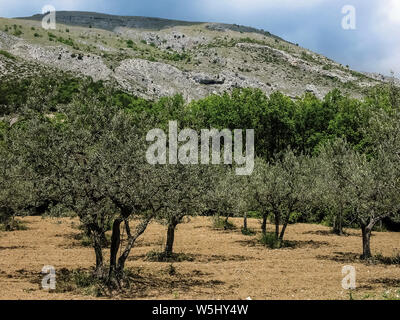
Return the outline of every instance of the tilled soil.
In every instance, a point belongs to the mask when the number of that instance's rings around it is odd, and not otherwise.
[[[348,265],[356,267],[356,289],[352,296],[356,299],[382,299],[386,297],[398,297],[400,286],[400,266],[366,263],[359,260],[361,249],[361,233],[357,230],[346,230],[347,235],[341,237],[331,234],[328,227],[310,224],[296,224],[288,227],[286,238],[294,246],[274,250],[266,248],[259,243],[260,222],[254,219],[249,219],[249,227],[258,232],[253,237],[241,234],[241,219],[232,219],[238,229],[229,231],[213,229],[210,218],[198,217],[178,226],[176,234],[174,252],[185,254],[189,261],[177,262],[151,262],[146,259],[146,254],[151,251],[161,251],[165,243],[166,227],[153,222],[134,248],[127,262],[127,267],[134,271],[136,275],[132,291],[116,299],[245,299],[249,297],[254,299],[349,299],[349,292],[342,288],[342,267]],[[96,263],[93,249],[83,246],[77,238],[79,220],[67,218],[57,219],[34,217],[21,218],[28,230],[0,233],[0,299],[97,299],[93,296],[76,292],[59,293],[47,292],[40,287],[41,271],[44,265],[54,266],[56,271],[62,269],[90,269]],[[373,253],[392,257],[400,252],[400,233],[384,232],[374,232],[371,243]],[[105,249],[105,259],[109,258]],[[175,271],[172,275],[171,268]]]

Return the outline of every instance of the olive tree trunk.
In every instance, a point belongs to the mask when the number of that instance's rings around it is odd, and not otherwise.
[[[104,274],[104,263],[102,249],[102,232],[99,230],[92,230],[91,232],[93,243],[93,247],[95,252],[96,260],[96,266],[94,274],[98,279],[103,278]]]
[[[118,274],[123,274],[125,263],[137,239],[144,233],[154,216],[154,214],[152,214],[142,219],[140,223],[136,226],[134,234],[132,236],[130,229],[128,220],[125,220],[125,225],[128,238],[127,244],[122,252],[122,253],[118,260],[117,271]]]
[[[279,236],[279,239],[282,243],[284,236],[288,223],[286,220],[285,223],[284,223]]]
[[[175,221],[168,223],[167,238],[166,243],[165,250],[164,252],[167,257],[171,256],[173,252],[173,247],[175,235],[175,231],[177,223]]]
[[[278,241],[279,237],[279,232],[280,222],[280,218],[278,214],[276,212],[275,215],[275,237]]]
[[[333,232],[338,235],[342,236],[343,234],[343,215],[341,211],[334,217],[333,228]]]
[[[371,258],[370,239],[371,237],[372,227],[361,224],[362,233],[363,249],[363,253],[361,257],[363,259],[367,259]]]
[[[110,284],[116,279],[119,285],[119,283],[118,278],[119,280],[119,276],[117,273],[117,254],[120,247],[121,239],[120,226],[123,220],[118,218],[119,219],[115,219],[113,224],[112,231],[111,241],[110,252],[110,257],[109,276],[109,280]]]
[[[243,226],[243,230],[247,231],[248,229],[247,212],[245,212],[244,215]]]
[[[261,229],[263,234],[266,234],[267,220],[268,215],[265,211],[262,216],[262,222]]]

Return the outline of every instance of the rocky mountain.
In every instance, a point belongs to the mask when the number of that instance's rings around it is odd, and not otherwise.
[[[188,100],[197,99],[213,93],[221,93],[236,87],[257,87],[268,94],[277,89],[292,97],[301,95],[308,90],[321,97],[335,87],[353,96],[361,96],[364,88],[376,85],[389,79],[375,75],[356,72],[323,56],[284,40],[266,31],[243,26],[215,23],[191,22],[142,17],[126,17],[86,12],[57,12],[57,30],[43,30],[41,23],[43,15],[12,19],[0,18],[0,77],[14,74],[20,77],[45,69],[64,70],[83,76],[89,76],[96,80],[112,81],[125,90],[145,98],[153,98],[180,93]]]

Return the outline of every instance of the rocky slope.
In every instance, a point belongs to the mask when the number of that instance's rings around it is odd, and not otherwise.
[[[10,19],[0,18],[0,77],[15,72],[20,76],[38,69],[47,67],[74,72],[78,75],[89,76],[96,80],[115,81],[124,89],[142,97],[153,98],[180,93],[188,100],[200,98],[213,93],[221,93],[236,87],[254,87],[259,88],[268,94],[275,90],[279,90],[290,96],[295,97],[309,91],[321,97],[333,88],[337,87],[354,96],[360,96],[364,88],[389,80],[383,77],[355,72],[325,57],[286,41],[265,31],[242,26],[212,23],[189,22],[140,17],[123,17],[83,12],[57,12],[57,30],[44,30],[41,26],[42,14],[26,18]]]

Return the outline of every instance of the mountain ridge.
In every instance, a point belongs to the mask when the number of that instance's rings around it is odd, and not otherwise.
[[[360,98],[364,89],[390,80],[352,70],[328,58],[285,40],[266,31],[240,25],[209,22],[192,22],[159,18],[120,16],[87,12],[61,11],[56,13],[57,23],[57,30],[44,30],[41,26],[42,14],[14,19],[0,18],[0,49],[16,57],[13,61],[0,54],[0,69],[4,68],[4,58],[10,64],[35,63],[39,69],[42,65],[91,77],[95,80],[114,81],[124,90],[144,98],[154,98],[181,93],[186,100],[198,99],[211,94],[219,94],[237,87],[249,87],[258,88],[267,94],[278,90],[293,98],[306,92],[310,92],[321,98],[335,87],[350,95]]]
[[[208,24],[216,29],[222,29],[226,28],[233,31],[242,32],[258,33],[260,34],[272,36],[283,41],[290,42],[280,37],[262,29],[258,29],[253,27],[236,24],[222,23],[218,22],[196,21],[177,20],[157,17],[135,16],[125,16],[103,13],[84,11],[56,11],[57,20],[60,22],[67,25],[76,25],[86,27],[90,26],[100,28],[105,25],[99,22],[100,20],[104,20],[120,22],[119,27],[123,26],[133,28],[145,28],[157,30],[175,26],[183,26],[204,24]],[[43,17],[47,14],[36,14],[28,17],[17,17],[13,19],[21,19],[42,21]],[[81,17],[81,21],[78,19],[72,20],[72,18],[76,18]],[[157,22],[162,25],[155,25]],[[129,23],[134,25],[128,26]]]

